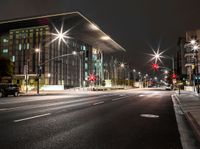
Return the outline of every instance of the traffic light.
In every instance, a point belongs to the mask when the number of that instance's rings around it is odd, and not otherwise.
[[[154,70],[155,71],[159,70],[158,69],[158,64],[157,63],[153,63],[152,66],[152,67]]]
[[[94,74],[90,74],[89,77],[89,81],[95,81],[96,80],[96,76]]]
[[[176,74],[172,74],[172,79],[176,79],[177,77],[177,75]]]

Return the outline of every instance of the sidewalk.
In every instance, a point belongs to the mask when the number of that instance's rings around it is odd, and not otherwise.
[[[177,90],[175,96],[182,110],[185,115],[186,118],[193,129],[195,134],[196,135],[199,142],[200,142],[200,95],[197,94],[193,92],[187,91],[181,91],[181,94],[179,95]]]
[[[79,94],[93,94],[98,93],[90,90],[84,89],[80,89],[76,88],[78,89],[69,89],[57,91],[44,91],[40,90],[39,93],[40,96],[49,95],[64,95]],[[20,96],[38,96],[37,91],[28,91],[27,93],[25,92],[20,92]]]
[[[64,95],[68,94],[66,95],[75,94],[95,94],[109,92],[109,91],[116,92],[120,90],[120,91],[124,90],[133,89],[138,89],[136,88],[129,87],[125,88],[116,88],[110,89],[112,88],[106,88],[102,89],[100,88],[96,88],[95,90],[92,88],[86,87],[88,88],[80,88],[76,87],[78,88],[74,88],[63,90],[58,91],[54,90],[50,91],[46,91],[40,90],[39,93],[40,96],[49,95]],[[20,92],[20,96],[38,96],[37,91],[28,91],[27,94],[24,90],[24,92]]]

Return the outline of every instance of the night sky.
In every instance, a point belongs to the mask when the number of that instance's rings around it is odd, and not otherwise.
[[[156,49],[160,43],[160,50],[169,49],[165,54],[171,56],[175,53],[177,41],[179,36],[184,36],[186,31],[200,28],[200,0],[122,0],[52,0],[0,0],[0,20],[5,20],[14,18],[18,18],[64,12],[75,11],[79,11],[94,22],[99,26],[117,42],[124,47],[128,51],[117,57],[122,61],[128,63],[130,67],[135,68],[139,71],[150,71],[150,65],[146,62],[151,58],[146,53],[152,53],[151,48],[147,45],[150,45]]]

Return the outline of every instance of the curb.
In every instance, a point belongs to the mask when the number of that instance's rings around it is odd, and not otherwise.
[[[197,122],[195,118],[192,116],[191,112],[185,112],[182,107],[181,104],[181,103],[179,99],[175,93],[174,96],[175,97],[177,101],[180,106],[180,107],[184,114],[186,118],[194,133],[196,137],[200,144],[200,126]]]
[[[191,127],[193,128],[195,135],[200,143],[200,126],[197,122],[195,118],[192,116],[191,112],[186,112],[188,113],[185,113],[186,118],[189,122]]]

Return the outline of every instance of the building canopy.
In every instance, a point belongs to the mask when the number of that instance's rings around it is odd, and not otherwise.
[[[93,47],[101,50],[105,52],[110,52],[125,51],[125,49],[116,42],[108,35],[101,30],[97,25],[84,16],[79,12],[71,12],[67,13],[64,13],[51,15],[35,17],[21,19],[4,21],[0,22],[0,34],[7,32],[10,30],[14,29],[25,28],[36,26],[50,25],[58,29],[59,30],[63,27],[63,32],[67,31],[69,36],[76,39],[84,42],[88,44],[93,46]]]

